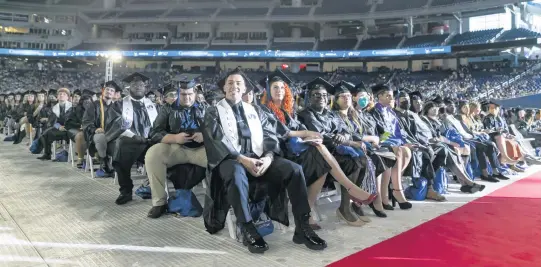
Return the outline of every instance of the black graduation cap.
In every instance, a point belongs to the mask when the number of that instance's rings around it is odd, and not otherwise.
[[[84,89],[82,92],[82,96],[89,95],[87,96],[91,96],[95,94],[95,92],[91,90],[87,89]]]
[[[48,95],[56,95],[57,94],[57,90],[53,89],[51,89],[48,91]]]
[[[221,79],[217,82],[218,87],[222,91],[224,87],[227,79],[229,76],[237,74],[242,76],[244,78],[246,87],[246,92],[248,92],[254,90],[254,88],[257,88],[254,83],[241,69],[237,67],[232,71],[228,73]]]
[[[329,90],[328,89],[328,93],[333,95],[337,95],[348,92],[352,92],[351,91],[355,86],[349,82],[341,81],[335,85]]]
[[[47,90],[43,89],[40,90],[35,93],[40,94],[47,94]]]
[[[489,100],[486,104],[487,106],[491,104],[495,105],[496,107],[500,107],[501,105],[497,103],[492,100]]]
[[[374,86],[373,85],[372,89],[374,96],[378,96],[380,94],[384,92],[387,92],[392,91],[391,87],[385,84],[378,84]]]
[[[73,95],[77,95],[81,96],[81,90],[78,89],[74,91],[73,94]]]
[[[322,87],[329,92],[330,91],[332,91],[333,85],[324,79],[320,77],[317,77],[317,78],[306,84],[301,87],[304,90],[310,91],[322,88]]]
[[[161,88],[161,91],[164,96],[165,95],[170,92],[172,91],[176,91],[176,90],[173,85],[174,84],[170,83],[165,85]]]
[[[413,100],[423,100],[423,98],[422,94],[418,91],[415,91],[410,93],[410,98]]]
[[[140,80],[144,82],[147,82],[150,78],[138,72],[136,72],[128,76],[122,80],[123,82],[130,83],[137,80]]]
[[[12,92],[10,92],[6,95],[9,96],[14,96],[16,95]]]
[[[122,92],[122,88],[115,82],[112,80],[106,82],[101,84],[101,88],[114,88],[115,90],[115,92]]]
[[[285,73],[278,69],[275,70],[275,71],[269,74],[265,77],[259,81],[259,85],[264,88],[268,88],[272,83],[278,81],[282,81],[289,85],[293,83],[293,82]]]
[[[437,95],[436,97],[431,100],[433,102],[439,105],[440,103],[441,105],[444,101],[440,95]]]
[[[182,74],[175,76],[172,80],[176,86],[177,85],[180,89],[189,89],[195,87],[198,83],[194,80],[200,76],[199,74],[191,74],[187,73],[189,74]]]
[[[362,81],[354,87],[349,91],[354,95],[355,95],[361,92],[365,92],[371,94],[372,94],[372,92],[371,88],[367,88],[364,83]]]
[[[443,103],[447,105],[451,104],[455,104],[455,100],[454,102],[453,99],[449,98],[445,98],[443,101]]]
[[[156,95],[155,91],[152,90],[150,91],[144,96],[149,97],[151,95],[157,96]]]

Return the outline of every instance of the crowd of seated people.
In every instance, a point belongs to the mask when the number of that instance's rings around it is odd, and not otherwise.
[[[125,94],[116,81],[109,81],[95,86],[97,90],[70,90],[69,86],[61,86],[56,90],[1,94],[0,117],[7,140],[19,144],[27,135],[32,153],[44,153],[38,159],[43,161],[56,160],[51,151],[54,141],[73,141],[78,168],[82,168],[84,156],[95,157],[99,164],[100,178],[117,176],[120,194],[114,203],[122,206],[132,200],[134,186],[130,172],[134,165],[143,164],[147,171],[153,203],[147,217],[157,218],[168,212],[167,179],[182,179],[183,189],[190,190],[205,179],[209,186],[204,203],[203,221],[207,231],[213,234],[224,228],[227,213],[232,207],[245,245],[251,253],[262,253],[270,249],[254,223],[258,219],[250,212],[254,203],[265,203],[264,211],[273,220],[289,226],[288,207],[291,202],[295,228],[292,241],[313,250],[324,250],[328,244],[315,233],[322,227],[311,216],[322,188],[336,180],[342,198],[335,215],[349,226],[360,227],[371,222],[361,206],[369,206],[376,216],[384,218],[397,206],[404,211],[415,207],[408,199],[446,201],[444,188],[447,182],[439,174],[446,169],[461,184],[460,192],[471,194],[484,190],[486,184],[510,179],[509,173],[522,172],[530,165],[541,163],[513,134],[510,123],[516,124],[522,134],[536,138],[541,125],[540,110],[518,110],[504,112],[495,102],[477,103],[438,96],[429,98],[419,91],[398,90],[389,81],[369,87],[344,81],[332,84],[319,76],[294,91],[292,79],[280,70],[265,74],[259,82],[254,82],[239,68],[226,73],[216,82],[222,97],[215,93],[209,94],[196,80],[198,75],[184,74],[174,76],[159,96],[149,90],[147,76],[137,72],[127,76],[121,81],[129,86]],[[169,175],[171,169],[177,167],[192,175]],[[404,189],[403,182],[405,176],[413,178],[414,184]]]

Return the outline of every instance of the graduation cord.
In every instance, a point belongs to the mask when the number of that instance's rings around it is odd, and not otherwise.
[[[104,131],[104,107],[103,103],[104,89],[106,88],[102,88],[102,92],[101,96],[99,100],[100,102],[100,114],[101,116],[100,121],[101,127]]]

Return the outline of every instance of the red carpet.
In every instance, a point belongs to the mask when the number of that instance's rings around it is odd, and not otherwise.
[[[541,172],[516,182],[443,215],[392,238],[377,244],[329,265],[335,267],[462,267],[468,266],[483,267],[541,267]]]

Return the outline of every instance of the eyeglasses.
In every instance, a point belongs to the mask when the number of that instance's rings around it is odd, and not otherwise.
[[[328,96],[328,94],[326,93],[316,93],[312,94],[312,97],[317,98],[327,98]]]

